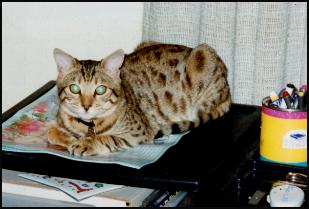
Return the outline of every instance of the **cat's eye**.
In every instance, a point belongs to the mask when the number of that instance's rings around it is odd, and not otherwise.
[[[73,84],[71,85],[70,86],[70,91],[75,94],[78,94],[80,91],[80,87],[78,85],[74,84]]]
[[[97,87],[95,91],[96,91],[96,94],[101,95],[105,93],[106,91],[106,87],[102,85],[101,85]]]

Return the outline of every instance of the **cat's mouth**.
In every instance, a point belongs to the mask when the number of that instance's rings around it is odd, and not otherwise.
[[[90,122],[94,119],[83,118],[79,118],[82,120],[88,122]]]
[[[89,122],[95,119],[97,117],[91,116],[93,115],[84,114],[83,115],[79,115],[79,118],[87,122]]]
[[[78,118],[77,117],[77,121],[82,123],[88,126],[94,126],[94,125],[93,121],[86,121],[82,119]]]
[[[66,107],[67,106],[62,106],[62,109],[68,114],[76,118],[80,118],[80,119],[88,122],[92,121],[98,117],[96,116],[95,116],[92,114],[86,113],[82,113],[78,111],[70,111],[72,110]]]

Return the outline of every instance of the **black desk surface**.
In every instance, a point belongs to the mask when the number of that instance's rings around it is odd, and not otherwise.
[[[233,104],[230,112],[221,118],[207,123],[200,127],[193,130],[182,138],[179,143],[172,147],[156,162],[139,169],[130,168],[113,164],[100,164],[75,161],[47,154],[17,153],[5,151],[2,152],[2,168],[48,175],[123,185],[161,189],[198,191],[224,184],[243,161],[249,158],[250,153],[257,152],[260,134],[260,107]],[[55,81],[51,81],[21,102],[6,112],[2,116],[2,122],[9,118],[18,110],[43,94],[55,85]]]

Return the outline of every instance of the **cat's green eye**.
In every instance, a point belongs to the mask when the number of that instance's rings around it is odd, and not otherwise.
[[[71,85],[70,86],[70,91],[75,94],[78,94],[80,91],[80,87],[78,85],[74,84],[73,84]]]
[[[102,85],[101,85],[97,87],[95,91],[96,91],[96,94],[101,95],[105,93],[106,91],[106,87]]]

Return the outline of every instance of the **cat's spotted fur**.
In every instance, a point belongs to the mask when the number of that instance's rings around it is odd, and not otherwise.
[[[57,117],[57,122],[48,132],[49,142],[67,147],[70,153],[76,155],[98,155],[105,154],[125,148],[136,146],[146,141],[151,141],[155,138],[165,135],[182,132],[196,127],[200,124],[222,116],[229,110],[231,103],[231,97],[227,79],[227,68],[215,51],[206,44],[202,44],[193,49],[180,45],[162,44],[151,42],[140,44],[133,53],[126,55],[120,49],[101,61],[85,60],[81,61],[74,58],[59,49],[55,49],[54,54],[59,73],[57,80],[58,91],[61,104]],[[77,95],[70,92],[69,85],[76,83],[82,89]],[[98,95],[94,92],[99,85],[107,86],[106,94]]]

